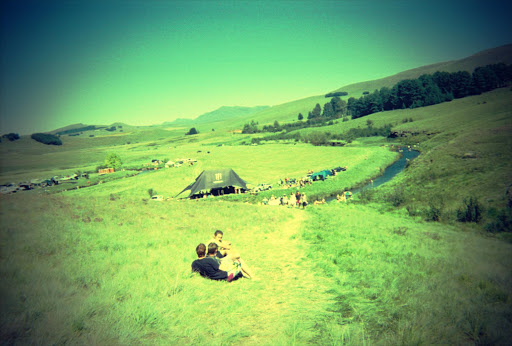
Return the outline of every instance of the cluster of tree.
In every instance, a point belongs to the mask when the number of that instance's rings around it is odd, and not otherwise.
[[[369,121],[367,123],[367,127],[363,128],[353,128],[344,133],[333,134],[328,131],[325,132],[321,131],[314,131],[302,134],[299,132],[294,132],[288,133],[282,132],[272,135],[260,138],[253,138],[252,143],[258,144],[262,141],[275,140],[294,140],[298,142],[310,143],[316,146],[329,145],[333,140],[351,142],[357,138],[363,137],[380,136],[385,137],[389,136],[391,132],[392,124],[387,124],[380,127],[373,127],[373,122]]]
[[[347,103],[339,98],[339,96],[335,96],[328,102],[324,106],[323,112],[320,104],[316,104],[315,108],[309,112],[307,120],[303,122],[304,116],[300,113],[299,113],[297,122],[289,123],[282,125],[276,120],[273,125],[264,125],[262,129],[258,129],[258,122],[253,120],[249,123],[245,124],[241,133],[250,134],[262,132],[271,132],[290,131],[308,127],[322,126],[326,124],[330,125],[334,124],[334,120],[342,117],[347,111]]]
[[[304,128],[311,127],[319,127],[327,124],[318,120],[314,121],[313,120],[301,121],[300,120],[292,123],[287,123],[282,125],[276,120],[273,125],[265,125],[260,129],[258,126],[258,122],[251,121],[251,123],[245,124],[243,128],[242,133],[247,134],[251,134],[265,132],[279,132],[283,131],[288,132]],[[335,121],[330,120],[326,123],[329,125],[333,125]]]
[[[10,133],[2,135],[2,138],[5,138],[9,140],[10,141],[14,141],[19,139],[20,138],[19,134],[15,133]]]
[[[262,132],[258,127],[258,122],[256,122],[253,120],[250,121],[252,122],[245,124],[244,125],[242,131],[243,134],[252,134],[260,132]]]
[[[347,102],[339,98],[349,93],[343,92],[330,93],[325,96],[335,95],[330,101],[324,104],[323,108],[317,103],[313,110],[308,113],[307,120],[303,121],[304,117],[302,113],[298,113],[298,121],[282,125],[275,121],[273,125],[266,125],[260,130],[256,121],[244,125],[242,133],[249,134],[264,132],[271,132],[290,131],[308,127],[332,125],[336,119],[343,118],[343,121],[349,120],[348,116],[354,119],[378,112],[396,109],[414,108],[432,105],[451,100],[481,93],[505,86],[512,81],[512,65],[501,63],[476,68],[472,74],[466,71],[460,71],[455,73],[437,72],[432,75],[422,75],[417,79],[400,81],[391,88],[384,87],[371,93],[365,91],[360,99],[350,97]]]
[[[338,119],[345,115],[347,111],[347,102],[343,100],[338,96],[334,96],[330,101],[324,104],[323,112],[321,106],[317,103],[313,110],[308,113],[307,119],[310,123],[323,122],[335,119]],[[301,118],[302,114],[299,114],[298,118]]]
[[[106,131],[111,131],[109,132],[116,131],[117,127],[116,129],[116,126],[112,126],[108,128],[105,128]]]
[[[349,97],[347,107],[348,113],[354,119],[374,113],[388,110],[423,107],[473,95],[477,95],[506,85],[512,81],[512,65],[501,63],[476,68],[472,74],[466,71],[461,71],[453,73],[445,72],[436,72],[432,75],[426,74],[421,76],[417,79],[402,80],[391,88],[385,87],[365,95],[358,99]]]
[[[194,126],[193,128],[192,128],[186,133],[184,134],[187,135],[194,135],[199,133]]]
[[[347,96],[348,94],[348,92],[344,92],[343,91],[339,92],[335,92],[329,93],[325,95],[326,98],[338,96]]]
[[[78,133],[86,131],[98,129],[96,126],[92,125],[90,126],[88,126],[77,128],[66,130],[60,131],[55,134],[59,135],[70,134],[74,133]]]
[[[31,135],[31,138],[41,143],[49,145],[62,145],[62,142],[60,138],[56,136],[51,134],[41,133],[35,133]]]

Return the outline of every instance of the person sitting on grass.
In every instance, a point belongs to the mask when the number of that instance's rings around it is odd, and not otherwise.
[[[206,242],[206,244],[215,243],[217,244],[218,248],[218,252],[217,257],[222,258],[228,254],[231,250],[231,243],[232,242],[223,240],[223,232],[220,230],[216,230],[214,234],[213,238]]]
[[[255,276],[245,262],[241,259],[239,254],[229,254],[221,259],[217,258],[217,253],[218,247],[216,243],[210,243],[208,246],[208,255],[205,257],[206,248],[204,244],[199,244],[196,250],[198,257],[199,258],[192,263],[192,270],[199,272],[202,276],[217,280],[222,280],[226,279],[229,282],[235,278],[239,277],[241,275],[249,279],[257,280]]]
[[[206,246],[201,243],[196,247],[196,251],[198,258],[192,262],[191,268],[193,272],[198,272],[202,276],[214,280],[225,280],[229,282],[233,280],[235,276],[239,274],[234,271],[230,273],[224,270],[220,270],[220,260],[214,256],[206,256]]]
[[[257,280],[255,276],[252,272],[248,266],[241,258],[240,253],[230,250],[223,258],[219,259],[220,263],[220,269],[228,272],[234,269],[238,268],[238,271],[246,278]],[[214,258],[218,258],[217,254],[218,248],[216,243],[210,243],[208,246],[208,254],[209,256],[213,253]]]

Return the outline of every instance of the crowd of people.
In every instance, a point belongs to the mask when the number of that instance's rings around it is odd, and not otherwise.
[[[264,198],[262,203],[265,205],[276,205],[287,206],[293,208],[297,207],[298,208],[302,207],[304,210],[308,204],[307,194],[301,193],[298,189],[294,194],[293,190],[288,197],[285,193],[282,197],[276,198],[273,194],[270,199]]]
[[[239,253],[232,249],[231,242],[223,240],[223,231],[217,230],[214,234],[213,238],[206,242],[207,245],[200,243],[196,248],[197,259],[193,261],[191,266],[193,272],[197,272],[202,276],[214,280],[224,280],[230,282],[242,277],[248,278],[254,280],[258,279],[241,257]]]
[[[309,176],[310,175],[312,171],[308,171],[308,176],[297,179],[295,178],[289,178],[281,179],[277,182],[280,187],[287,188],[294,188],[292,187],[302,188],[306,186],[306,184],[308,185],[312,185],[312,180]]]

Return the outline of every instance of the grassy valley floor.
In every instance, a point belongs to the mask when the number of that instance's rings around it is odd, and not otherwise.
[[[149,191],[171,198],[192,182],[205,169],[232,168],[249,183],[276,183],[279,179],[303,177],[307,171],[347,166],[347,170],[324,182],[316,182],[302,189],[311,201],[363,183],[376,176],[399,156],[384,138],[357,139],[343,147],[319,147],[290,141],[253,146],[239,144],[251,141],[251,135],[234,135],[220,128],[193,136],[184,136],[181,130],[130,129],[130,135],[67,138],[61,147],[45,146],[25,138],[0,145],[2,182],[18,182],[89,170],[91,177],[53,187],[0,196],[0,341],[5,344],[195,344],[207,341],[213,344],[353,344],[508,344],[512,338],[512,244],[498,240],[510,234],[508,214],[494,230],[499,233],[485,232],[487,223],[500,218],[500,210],[509,212],[511,173],[511,90],[503,89],[430,107],[379,113],[320,129],[340,134],[373,120],[375,126],[392,123],[403,144],[418,145],[422,154],[389,183],[354,196],[354,200],[345,204],[311,205],[304,210],[259,205],[264,196],[289,194],[291,190],[275,189],[256,195],[246,194],[194,201],[173,199],[160,202],[149,200]],[[195,246],[210,239],[215,229],[222,229],[261,281],[242,279],[231,283],[210,281],[191,273],[190,266],[195,257]],[[128,170],[103,177],[94,172],[110,152],[120,155],[126,167],[139,169],[153,159],[197,158],[195,165],[149,171],[135,176]],[[463,199],[475,195],[486,210],[480,223],[454,222]],[[435,210],[440,222],[425,222]]]

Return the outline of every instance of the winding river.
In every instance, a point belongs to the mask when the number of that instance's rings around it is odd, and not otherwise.
[[[384,170],[383,174],[377,177],[373,180],[373,184],[369,183],[363,186],[356,188],[350,191],[354,194],[361,192],[363,190],[371,188],[375,188],[393,179],[396,175],[404,170],[407,164],[407,161],[411,161],[418,156],[420,152],[416,150],[410,150],[404,149],[399,159],[389,166]],[[326,199],[326,203],[336,199],[336,197],[330,197]]]

